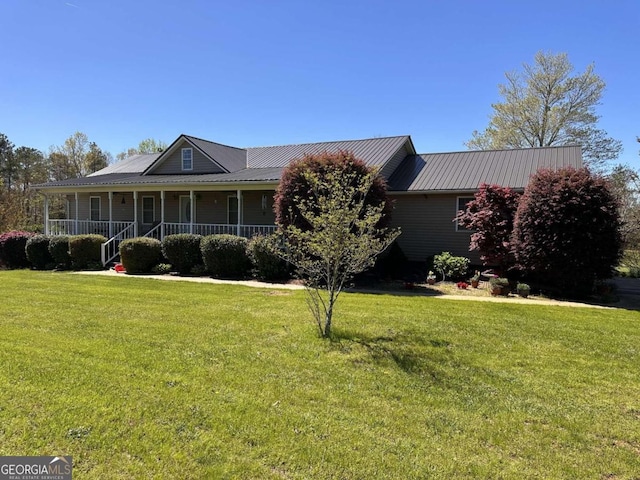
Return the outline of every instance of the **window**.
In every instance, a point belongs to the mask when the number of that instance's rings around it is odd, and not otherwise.
[[[181,152],[182,154],[182,170],[185,171],[189,171],[193,170],[193,155],[192,148],[182,148]]]
[[[466,209],[466,205],[471,201],[475,199],[476,198],[472,196],[470,197],[457,197],[456,210],[455,214],[457,215],[460,210],[464,210]],[[459,226],[457,221],[456,220],[455,225],[456,231],[469,231],[469,229],[467,229],[461,226]]]
[[[99,221],[101,216],[101,197],[97,196],[90,196],[90,221]]]
[[[228,196],[227,213],[228,220],[227,224],[238,224],[238,212],[239,214],[238,205],[238,198],[234,195],[232,196]]]
[[[152,196],[142,196],[142,224],[153,224],[155,220],[155,198]]]

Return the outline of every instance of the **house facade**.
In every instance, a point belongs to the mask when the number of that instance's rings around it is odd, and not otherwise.
[[[248,237],[274,232],[273,196],[283,170],[293,160],[312,153],[349,151],[372,167],[377,168],[388,184],[388,193],[394,204],[392,226],[402,228],[398,243],[410,261],[420,261],[443,251],[470,257],[474,263],[480,260],[469,250],[470,232],[458,227],[453,219],[482,183],[499,184],[523,191],[530,176],[541,168],[582,167],[581,149],[577,146],[429,154],[417,154],[410,136],[405,136],[266,147],[236,148],[181,134],[163,153],[136,155],[107,167],[86,177],[48,183],[35,186],[45,197],[45,231],[49,234],[71,234],[98,233],[109,239],[103,246],[103,263],[108,263],[116,256],[119,241],[137,236],[148,236],[160,239],[169,234],[182,233],[214,234],[227,233]],[[50,195],[64,195],[67,205],[65,218],[49,218],[48,199]]]

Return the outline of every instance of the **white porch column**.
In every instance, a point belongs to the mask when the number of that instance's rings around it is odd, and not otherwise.
[[[78,232],[78,228],[79,212],[79,198],[77,190],[75,193],[75,232],[74,232],[77,236]]]
[[[236,193],[237,197],[237,205],[238,209],[237,222],[237,236],[241,236],[242,214],[243,207],[242,206],[243,201],[242,196],[242,192],[239,188]]]
[[[167,193],[163,190],[160,191],[161,207],[161,219],[160,236],[160,240],[163,240],[165,235],[164,233],[165,229],[165,193]]]
[[[133,191],[134,223],[134,236],[137,237],[138,235],[138,193],[137,191]]]
[[[49,235],[50,233],[49,220],[49,200],[47,195],[45,193],[44,198],[44,231],[45,235]]]
[[[190,189],[189,195],[190,193],[190,233],[193,234],[195,215],[195,198],[194,191]]]
[[[113,192],[109,191],[108,193],[109,211],[109,238],[113,238],[113,225],[112,220],[113,200]]]

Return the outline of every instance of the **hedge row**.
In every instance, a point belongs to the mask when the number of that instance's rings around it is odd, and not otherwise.
[[[204,236],[189,234],[168,235],[162,242],[144,237],[140,237],[124,241],[119,245],[122,264],[128,273],[148,273],[167,270],[164,263],[172,264],[171,270],[183,274],[207,274],[220,278],[246,278],[252,273],[258,278],[264,280],[282,280],[290,277],[290,267],[274,253],[274,242],[272,237],[255,237],[250,240],[232,235],[216,235]],[[163,268],[157,268],[161,263]]]
[[[0,235],[0,265],[10,269],[31,267],[39,270],[48,269],[73,269],[101,268],[101,244],[108,240],[103,236],[95,235],[58,236],[37,235],[31,232],[13,231]]]

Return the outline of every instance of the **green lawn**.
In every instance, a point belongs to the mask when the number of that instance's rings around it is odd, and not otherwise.
[[[75,478],[254,478],[258,479],[503,478],[631,479],[640,476],[640,313],[631,311],[447,301],[434,298],[382,295],[344,294],[337,308],[334,342],[319,339],[306,308],[304,293],[219,285],[25,271],[1,271],[2,299],[0,307],[0,455],[73,455]]]

